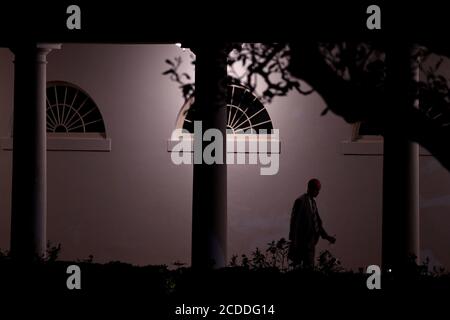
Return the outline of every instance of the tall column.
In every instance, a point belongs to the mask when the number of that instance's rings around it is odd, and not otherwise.
[[[416,62],[411,60],[411,47],[399,45],[391,47],[386,56],[388,74],[387,87],[391,101],[391,115],[387,123],[384,139],[383,186],[382,247],[382,262],[385,270],[391,269],[395,272],[403,272],[413,256],[419,261],[419,161],[419,149],[417,144],[409,141],[401,127],[403,122],[408,120],[404,118],[404,110],[417,105],[413,89],[414,78],[418,77]]]
[[[225,161],[226,157],[226,125],[227,109],[226,105],[227,89],[227,62],[228,50],[225,45],[217,45],[211,44],[192,48],[196,55],[195,85],[195,107],[199,115],[198,119],[202,121],[203,132],[211,128],[218,129],[224,138],[222,142],[223,152],[222,164],[217,163],[206,164],[198,151],[202,152],[210,142],[201,142],[201,148],[194,150],[194,159],[201,159],[201,164],[194,164],[193,181],[193,209],[192,232],[192,267],[197,268],[217,268],[224,267],[227,262],[227,170]]]
[[[15,259],[31,261],[37,256],[43,256],[46,251],[46,193],[47,189],[46,174],[46,56],[53,49],[59,49],[61,45],[30,44],[11,48],[15,56],[14,63],[14,107],[13,140],[12,196],[11,231],[11,254]]]

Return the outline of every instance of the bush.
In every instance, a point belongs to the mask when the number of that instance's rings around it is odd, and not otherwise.
[[[268,268],[274,269],[284,273],[294,269],[293,265],[289,265],[288,254],[290,244],[291,243],[284,238],[282,238],[277,241],[272,241],[266,245],[268,245],[267,249],[263,252],[258,247],[252,252],[250,257],[244,254],[241,257],[240,262],[237,255],[233,255],[230,260],[229,267],[241,267],[247,269],[256,270]],[[318,263],[314,270],[325,273],[345,271],[341,265],[340,261],[333,256],[327,249],[319,254]]]

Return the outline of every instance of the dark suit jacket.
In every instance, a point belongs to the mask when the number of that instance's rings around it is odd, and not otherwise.
[[[296,199],[291,214],[289,238],[293,247],[300,249],[304,249],[313,248],[317,243],[320,237],[324,238],[328,236],[323,228],[321,219],[317,211],[318,232],[315,230],[314,223],[314,211],[311,205],[310,196],[306,193]]]

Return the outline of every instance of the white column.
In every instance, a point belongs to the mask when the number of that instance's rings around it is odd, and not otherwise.
[[[384,141],[383,209],[382,238],[382,252],[383,264],[386,269],[397,268],[403,269],[413,255],[419,259],[419,163],[419,152],[418,145],[403,138],[392,135],[386,135]]]
[[[46,251],[46,207],[47,195],[46,168],[47,164],[46,158],[46,56],[52,49],[60,49],[61,45],[39,44],[28,44],[10,48],[15,55],[14,92],[13,154],[11,232],[11,253],[14,258],[22,260],[31,260],[38,256],[43,256]]]
[[[202,47],[192,47],[196,55],[196,65],[195,76],[196,90],[195,94],[196,99],[195,104],[201,119],[203,132],[210,128],[218,129],[223,135],[223,164],[209,164],[203,163],[194,165],[193,190],[192,252],[192,267],[197,268],[218,268],[226,266],[227,260],[227,168],[225,163],[226,153],[226,123],[227,109],[226,105],[227,91],[227,61],[228,51],[225,45],[206,45]],[[202,153],[207,143],[202,143],[201,151]],[[199,155],[194,152],[194,158]]]
[[[382,254],[382,261],[384,269],[391,269],[395,272],[404,272],[413,255],[417,258],[416,262],[420,263],[419,226],[419,148],[417,144],[408,140],[402,127],[402,121],[409,121],[405,118],[405,108],[410,108],[418,103],[414,99],[412,83],[414,79],[418,77],[418,67],[416,63],[411,63],[411,50],[410,46],[394,45],[387,53],[388,80],[387,87],[392,104],[389,106],[391,111],[385,130],[384,139],[383,186]]]

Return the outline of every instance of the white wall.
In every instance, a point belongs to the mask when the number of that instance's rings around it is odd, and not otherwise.
[[[72,82],[87,91],[98,105],[104,117],[108,135],[112,141],[112,151],[108,153],[84,152],[48,152],[48,239],[55,243],[62,243],[62,259],[86,258],[91,253],[98,262],[119,260],[137,264],[169,264],[177,260],[190,263],[192,175],[192,166],[173,166],[165,146],[183,101],[178,86],[160,74],[166,69],[164,60],[184,53],[172,45],[87,45],[65,44],[61,50],[48,56],[48,80],[62,80]],[[322,180],[323,188],[318,198],[318,207],[328,232],[337,236],[337,242],[333,247],[321,241],[318,249],[330,249],[348,268],[380,263],[382,157],[376,156],[345,156],[339,153],[340,142],[349,139],[352,128],[341,119],[331,114],[321,117],[320,113],[325,107],[323,100],[315,93],[305,97],[294,93],[285,98],[278,98],[267,108],[276,128],[280,128],[281,150],[279,174],[272,176],[259,176],[259,167],[254,165],[230,165],[228,176],[229,255],[247,253],[258,247],[265,248],[268,242],[287,236],[290,212],[294,199],[304,192],[307,180],[314,176]],[[422,247],[437,260],[450,267],[450,258],[447,252],[450,240],[447,230],[450,225],[450,176],[433,158],[421,158],[421,201]],[[0,136],[9,136],[12,105],[13,75],[12,54],[3,48],[0,52]],[[0,150],[0,249],[9,247],[11,165],[10,152]]]

